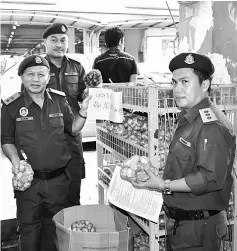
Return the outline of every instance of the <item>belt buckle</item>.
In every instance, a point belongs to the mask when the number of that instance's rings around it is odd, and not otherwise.
[[[200,220],[204,219],[204,212],[202,211],[197,210],[196,212],[195,210],[194,219],[196,220]]]
[[[202,211],[203,215],[203,218],[209,218],[210,216],[209,212],[207,211]]]

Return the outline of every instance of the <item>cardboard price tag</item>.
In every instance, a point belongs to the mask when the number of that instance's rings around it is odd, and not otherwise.
[[[89,104],[88,111],[88,119],[110,120],[116,123],[122,123],[124,118],[123,114],[122,103],[122,92],[114,92],[113,90],[102,88],[89,88],[89,93],[92,97]]]

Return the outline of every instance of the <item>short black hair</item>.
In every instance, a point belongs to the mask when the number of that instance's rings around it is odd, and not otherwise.
[[[194,74],[198,77],[200,84],[201,85],[204,80],[209,80],[210,82],[210,84],[207,91],[208,91],[209,94],[211,91],[211,83],[212,79],[211,76],[208,75],[203,73],[204,72],[202,72],[198,70],[194,69]]]
[[[104,34],[105,38],[106,46],[109,48],[113,47],[117,47],[119,44],[119,42],[125,35],[124,31],[118,27],[112,27],[110,28],[105,31],[105,36]]]

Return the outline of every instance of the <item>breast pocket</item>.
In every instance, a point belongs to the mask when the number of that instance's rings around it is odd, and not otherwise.
[[[33,131],[35,127],[35,123],[33,119],[29,120],[22,120],[16,121],[16,131],[22,133],[26,131],[29,132],[29,131]]]
[[[190,171],[192,167],[191,158],[192,150],[193,152],[192,148],[185,145],[178,140],[170,149],[169,153],[167,157],[166,166],[164,172],[164,178],[167,179],[178,179],[186,176]]]
[[[19,142],[21,147],[31,148],[38,139],[35,127],[35,121],[33,120],[27,120],[25,121],[16,121],[16,134],[19,138]]]
[[[65,76],[66,88],[67,89],[66,92],[67,94],[72,95],[74,96],[79,94],[79,90],[78,86],[79,76],[77,75],[67,75]]]
[[[174,160],[177,164],[175,168],[177,170],[177,174],[178,178],[184,177],[190,172],[192,167],[191,164],[191,158],[192,148],[186,145],[185,145],[178,140],[172,150],[172,155],[173,153]]]
[[[50,117],[49,120],[49,124],[53,127],[63,127],[64,125],[63,117]]]

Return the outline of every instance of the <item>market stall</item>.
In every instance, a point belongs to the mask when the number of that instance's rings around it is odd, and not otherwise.
[[[110,121],[97,121],[97,155],[99,187],[99,204],[108,204],[107,196],[107,192],[115,167],[127,159],[134,155],[143,156],[147,156],[152,164],[158,170],[157,174],[162,174],[166,159],[170,142],[176,126],[176,116],[179,111],[176,106],[173,98],[171,86],[166,84],[140,85],[127,83],[123,84],[105,85],[105,87],[117,92],[122,92],[123,102],[124,119],[123,123],[114,123]],[[161,211],[158,224],[136,215],[129,213],[130,217],[134,220],[149,237],[149,246],[147,250],[166,250],[165,245],[165,219],[164,212]],[[231,121],[234,126],[236,122],[237,100],[237,90],[236,86],[231,85],[213,86],[211,95],[211,99],[226,115]],[[235,180],[228,210],[229,233],[223,244],[223,250],[234,250],[237,246],[236,226],[237,224],[235,204],[237,200],[236,173],[234,173]]]

